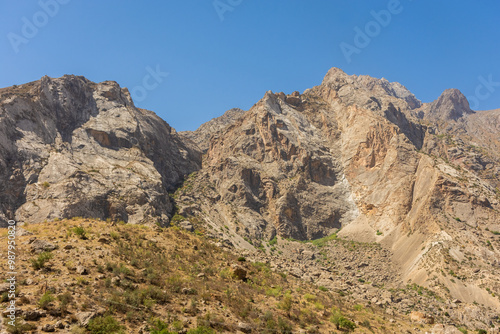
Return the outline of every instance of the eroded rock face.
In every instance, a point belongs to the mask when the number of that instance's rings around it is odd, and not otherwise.
[[[77,216],[119,219],[134,223],[152,221],[167,222],[172,207],[168,194],[182,180],[184,176],[200,167],[200,153],[183,142],[169,125],[152,112],[135,107],[127,90],[121,88],[114,82],[93,83],[83,77],[66,76],[56,79],[45,77],[38,81],[0,90],[0,159],[1,203],[0,220],[12,219],[34,222],[57,218]]]
[[[363,76],[350,76],[338,69],[331,69],[320,85],[307,90],[303,94],[267,93],[261,100],[242,116],[212,136],[202,168],[186,189],[180,189],[177,202],[181,212],[200,218],[215,229],[214,234],[230,240],[237,247],[251,247],[238,236],[258,242],[272,239],[276,234],[286,238],[315,239],[331,234],[341,228],[340,236],[365,242],[379,242],[392,252],[391,258],[404,284],[410,280],[414,283],[442,287],[442,292],[471,303],[475,300],[491,307],[499,307],[499,301],[480,288],[482,283],[472,271],[478,266],[485,265],[490,269],[484,276],[491,284],[498,286],[495,257],[499,256],[497,246],[486,244],[492,234],[482,229],[500,231],[499,198],[495,189],[500,181],[498,170],[500,155],[490,148],[499,143],[498,124],[498,111],[472,113],[460,92],[451,89],[433,103],[423,104],[400,84]],[[460,270],[468,278],[467,285],[453,284],[440,273],[447,265],[450,256],[461,262]],[[223,225],[236,234],[221,232]],[[474,259],[471,254],[482,254]]]
[[[208,150],[211,136],[215,134],[229,125],[234,123],[241,117],[244,115],[244,111],[238,108],[234,108],[227,111],[221,116],[213,119],[201,125],[197,130],[193,131],[185,131],[178,133],[182,136],[190,140],[196,144],[201,151],[205,152]]]

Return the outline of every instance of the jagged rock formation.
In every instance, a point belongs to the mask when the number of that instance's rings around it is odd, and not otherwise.
[[[237,120],[213,136],[201,169],[186,189],[179,189],[176,200],[181,213],[198,217],[215,227],[214,233],[240,247],[249,248],[249,244],[241,240],[240,235],[252,241],[269,240],[277,234],[286,238],[313,239],[328,235],[342,227],[340,236],[365,242],[379,242],[392,251],[392,260],[401,275],[401,282],[412,282],[430,287],[468,303],[477,302],[496,309],[500,309],[500,302],[493,290],[485,290],[486,284],[500,291],[499,271],[499,240],[491,231],[500,231],[499,196],[499,154],[491,149],[490,142],[499,143],[498,111],[472,112],[462,94],[456,90],[447,90],[436,102],[422,103],[402,85],[364,76],[348,75],[335,67],[327,73],[321,85],[307,90],[302,94],[266,93],[264,98]],[[238,234],[218,231],[223,225]],[[474,273],[478,266],[484,266],[480,276]],[[481,127],[485,122],[490,123],[485,132]]]
[[[457,89],[446,89],[440,96],[437,100],[427,105],[427,112],[425,113],[427,117],[439,120],[456,120],[466,115],[475,113],[470,109],[469,104],[465,96]]]
[[[193,131],[185,131],[178,133],[188,139],[192,141],[198,146],[201,151],[206,152],[209,146],[211,136],[229,125],[237,121],[244,113],[244,111],[238,108],[232,108],[224,113],[222,116],[213,119],[201,125],[197,130]]]
[[[118,219],[134,223],[152,221],[167,223],[172,206],[167,192],[172,191],[185,175],[200,168],[200,155],[198,151],[184,143],[170,126],[150,111],[135,108],[127,89],[122,89],[114,82],[93,83],[83,77],[69,76],[53,79],[46,76],[39,81],[0,90],[0,194],[1,198],[0,223],[8,219],[20,221],[38,222],[49,219],[77,216]]]

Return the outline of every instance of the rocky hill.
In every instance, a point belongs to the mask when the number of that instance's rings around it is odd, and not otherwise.
[[[0,212],[0,224],[5,224],[6,219],[34,222],[78,216],[120,220],[135,223],[157,222],[167,224],[172,207],[168,194],[183,180],[184,175],[199,169],[201,165],[201,155],[195,148],[183,142],[171,127],[152,112],[135,107],[127,89],[123,89],[115,82],[94,83],[82,77],[65,76],[57,79],[45,77],[38,81],[0,90],[0,195],[2,206]]]
[[[113,82],[93,83],[81,77],[67,76],[57,79],[44,78],[32,83],[0,90],[0,143],[2,218],[31,223],[77,216],[162,226],[176,225],[192,233],[202,233],[216,246],[253,262],[268,263],[271,269],[284,275],[319,286],[333,295],[393,317],[402,317],[401,323],[443,323],[433,331],[452,333],[462,330],[488,329],[493,333],[499,329],[500,298],[500,110],[472,111],[462,93],[455,89],[446,90],[434,103],[422,103],[401,84],[365,76],[349,75],[333,67],[319,85],[305,91],[288,94],[268,92],[248,111],[233,109],[193,131],[178,134],[152,112],[136,108],[127,91]],[[393,332],[424,332],[423,328],[401,327]],[[265,332],[258,325],[252,332]],[[367,331],[358,325],[357,332]]]
[[[126,224],[111,225],[102,221],[75,218],[18,228],[18,314],[17,333],[39,332],[82,333],[186,333],[190,334],[241,333],[323,333],[351,331],[357,327],[360,332],[382,333],[411,331],[416,325],[423,330],[431,330],[435,326],[423,317],[413,324],[407,316],[385,314],[379,306],[358,304],[347,293],[343,296],[281,272],[273,272],[268,264],[261,262],[251,262],[216,245],[214,241],[203,236],[204,230],[199,230],[194,234],[175,228],[163,228]],[[5,293],[10,284],[0,283],[2,302],[8,300]],[[14,327],[8,325],[6,319],[2,327],[14,333]],[[4,269],[8,265],[2,257],[0,264]],[[0,233],[1,238],[6,236],[5,230]]]

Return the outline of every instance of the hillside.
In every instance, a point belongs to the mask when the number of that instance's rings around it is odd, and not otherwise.
[[[346,329],[356,326],[355,332],[384,333],[388,331],[401,332],[416,326],[424,331],[432,325],[411,325],[408,316],[388,315],[375,305],[355,304],[355,300],[348,295],[316,286],[279,271],[275,272],[266,263],[249,261],[217,246],[215,240],[207,239],[201,230],[191,233],[175,228],[150,227],[120,223],[114,226],[106,222],[76,218],[18,227],[18,292],[19,315],[26,320],[21,328],[28,332],[33,329],[44,332],[86,333],[85,326],[92,333],[147,333],[167,328],[163,333],[289,333],[294,332],[315,333],[338,332],[334,323],[342,320],[340,327]],[[6,303],[5,284],[1,284],[2,302]],[[6,261],[2,257],[1,268],[6,271]],[[5,241],[6,230],[1,237]]]

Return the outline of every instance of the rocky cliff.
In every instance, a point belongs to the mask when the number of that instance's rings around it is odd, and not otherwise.
[[[5,223],[6,218],[19,221],[38,222],[49,219],[79,216],[118,220],[135,223],[151,221],[167,224],[172,207],[168,194],[183,180],[184,175],[200,168],[201,160],[200,152],[184,143],[171,127],[152,112],[135,107],[127,90],[120,88],[116,82],[104,82],[97,84],[79,76],[66,76],[56,79],[45,77],[38,81],[0,90],[0,194],[1,198],[0,223]]]
[[[203,124],[197,129],[194,131],[186,131],[180,132],[180,135],[194,142],[202,152],[206,152],[208,149],[211,137],[211,136],[215,134],[229,125],[237,121],[244,113],[244,111],[238,108],[232,108],[224,113],[223,115],[213,119]]]
[[[267,92],[261,100],[242,116],[213,135],[201,169],[186,186],[177,192],[176,201],[182,215],[197,217],[214,228],[214,234],[238,247],[249,248],[278,237],[304,240],[322,238],[336,232],[342,237],[363,242],[378,242],[391,251],[393,264],[401,278],[395,286],[412,282],[432,288],[446,296],[499,309],[500,302],[489,286],[500,292],[499,233],[500,228],[499,197],[498,111],[476,112],[470,110],[467,100],[458,90],[446,90],[438,100],[431,103],[422,103],[402,85],[366,76],[349,75],[333,67],[320,85],[299,93],[290,94]],[[478,275],[477,267],[484,267]]]

